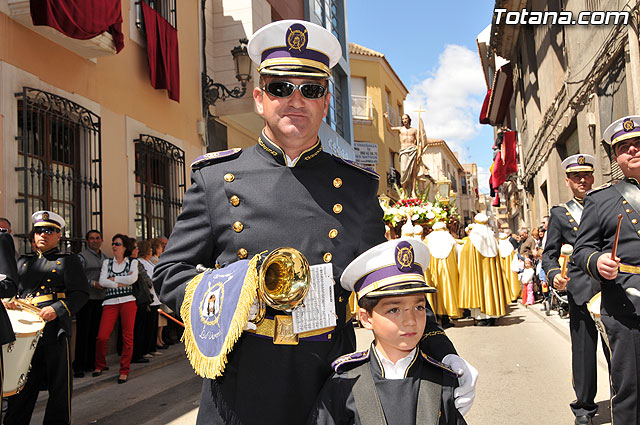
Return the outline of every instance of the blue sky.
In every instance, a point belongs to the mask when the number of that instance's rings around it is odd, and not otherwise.
[[[486,89],[476,46],[476,36],[491,22],[494,4],[493,0],[465,0],[456,2],[416,1],[397,0],[392,2],[380,0],[347,0],[347,20],[349,41],[383,53],[410,92],[404,110],[412,116],[414,126],[417,127],[417,115],[414,111],[419,104],[428,112],[422,114],[428,137],[445,139],[453,150],[458,151],[461,162],[476,162],[479,168],[479,183],[481,192],[488,192],[488,169],[492,161],[493,132],[490,126],[478,124],[478,117]]]

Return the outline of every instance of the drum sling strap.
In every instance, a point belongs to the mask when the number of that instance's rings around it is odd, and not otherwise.
[[[613,186],[621,195],[635,211],[636,213],[640,215],[640,188],[631,183],[624,180],[622,180]]]
[[[565,204],[564,205],[567,210],[575,220],[578,225],[580,224],[582,212],[583,210],[583,206],[573,199],[571,199]]]
[[[386,420],[376,388],[372,373],[370,364],[367,362],[349,371],[348,375],[350,379],[357,379],[352,389],[357,410],[362,425],[387,425]],[[423,377],[420,381],[415,424],[437,424],[439,419],[442,393],[442,386],[425,379]]]

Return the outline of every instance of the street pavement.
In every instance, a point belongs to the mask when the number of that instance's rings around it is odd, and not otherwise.
[[[512,304],[508,315],[500,319],[496,327],[474,327],[471,318],[455,321],[456,326],[446,331],[454,343],[460,355],[479,370],[476,402],[466,418],[469,425],[573,425],[573,416],[568,404],[575,398],[571,385],[570,350],[568,319],[561,319],[555,313],[546,318],[540,304],[526,308],[518,304]],[[87,377],[75,380],[72,414],[74,424],[93,424],[180,425],[195,424],[202,380],[194,374],[185,356],[181,345],[174,345],[147,364],[133,364],[129,382],[120,386],[116,383],[118,372],[118,358],[113,356],[108,359],[110,370],[99,378]],[[601,410],[593,422],[597,425],[610,424],[608,376],[604,357],[600,354],[598,369],[598,393],[596,398]],[[42,423],[47,392],[41,392],[32,423]],[[358,349],[368,348],[372,338],[369,331],[357,328]]]

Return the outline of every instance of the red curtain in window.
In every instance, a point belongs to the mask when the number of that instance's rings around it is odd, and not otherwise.
[[[516,131],[508,131],[504,132],[503,139],[503,147],[504,157],[505,171],[506,175],[512,174],[517,172],[517,166],[516,143]]]
[[[33,26],[49,26],[72,38],[85,40],[93,38],[107,31],[112,35],[117,52],[121,51],[124,46],[124,40],[122,29],[121,0],[30,0],[30,10]]]
[[[147,53],[150,72],[151,85],[157,89],[167,89],[169,98],[178,102],[180,97],[179,56],[177,30],[169,24],[169,22],[143,1],[141,1],[147,45]]]
[[[488,89],[482,106],[479,121],[480,124],[491,124],[488,115],[489,104],[491,97],[491,89]]]

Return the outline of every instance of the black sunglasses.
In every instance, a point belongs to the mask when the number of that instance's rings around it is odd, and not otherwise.
[[[112,242],[112,246],[121,246],[124,245],[120,242]]]
[[[46,233],[44,234],[50,235],[54,233],[59,233],[60,231],[61,230],[51,227],[35,227],[34,229],[34,233],[37,234],[41,234]]]
[[[278,81],[265,84],[265,91],[273,96],[281,98],[286,98],[292,95],[297,88],[303,97],[310,99],[318,99],[325,96],[327,89],[325,85],[314,83],[306,83],[297,85],[287,81]]]

